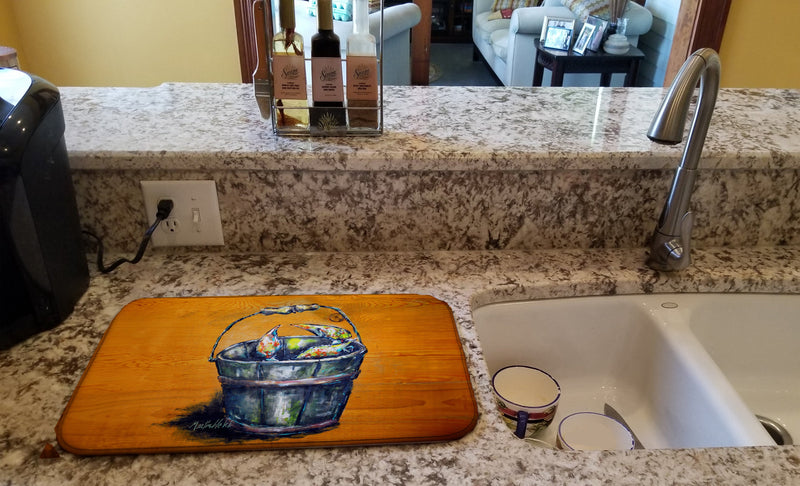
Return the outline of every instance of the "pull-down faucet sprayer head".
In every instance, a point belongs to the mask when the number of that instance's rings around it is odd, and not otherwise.
[[[715,50],[705,48],[697,51],[690,56],[681,68],[651,123],[647,136],[655,142],[665,144],[674,145],[682,141],[690,103],[698,82],[702,82],[701,89],[702,94],[709,70],[714,78],[709,82],[718,86],[719,72],[719,60]],[[716,88],[714,88],[714,98],[716,94]],[[714,100],[710,100],[713,108]]]

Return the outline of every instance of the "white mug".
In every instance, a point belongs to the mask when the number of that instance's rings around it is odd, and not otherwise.
[[[547,427],[553,421],[561,393],[559,384],[551,375],[544,371],[530,366],[516,365],[506,367],[496,372],[492,379],[492,384],[498,409],[501,413],[504,421],[514,432],[517,437],[522,438],[528,437]]]

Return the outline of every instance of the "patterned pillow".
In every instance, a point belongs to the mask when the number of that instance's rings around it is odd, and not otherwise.
[[[499,11],[505,9],[513,9],[525,7],[529,7],[532,0],[494,0],[492,7],[492,11]]]
[[[609,0],[563,0],[563,4],[568,8],[580,19],[584,21],[590,15],[602,18],[608,20],[610,16]]]
[[[488,20],[510,19],[513,13],[513,9],[503,9],[498,11],[494,11],[487,17],[487,21]]]

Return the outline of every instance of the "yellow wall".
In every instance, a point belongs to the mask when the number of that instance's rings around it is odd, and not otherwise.
[[[0,0],[0,44],[17,48],[21,68],[63,86],[149,86],[171,81],[208,82],[240,82],[233,2],[226,0]],[[800,6],[799,0],[733,0],[720,52],[723,87],[773,87],[800,88],[800,55],[795,54]]]
[[[798,18],[800,20],[800,2],[796,0],[733,0],[729,14],[720,50],[721,66],[721,83],[722,87],[783,88],[800,88],[800,55],[797,51]]]
[[[233,2],[225,0],[0,0],[0,44],[6,44],[5,22],[12,17],[17,28],[16,39],[22,68],[60,86],[150,86],[168,82],[241,82]]]
[[[12,0],[0,0],[0,45],[11,47],[17,50],[18,60],[22,63],[23,53],[20,44],[19,36],[14,15],[11,14],[11,10]]]

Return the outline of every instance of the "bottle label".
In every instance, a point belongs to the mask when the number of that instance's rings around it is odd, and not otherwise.
[[[377,77],[377,59],[373,56],[347,56],[347,96],[348,100],[365,100],[376,101],[378,98]]]
[[[305,69],[304,59],[303,56],[293,56],[275,55],[273,59],[274,93],[275,99],[307,99]]]
[[[336,57],[312,57],[311,61],[312,71],[312,86],[313,100],[316,102],[343,102],[344,100],[342,73],[342,62],[340,58]]]

